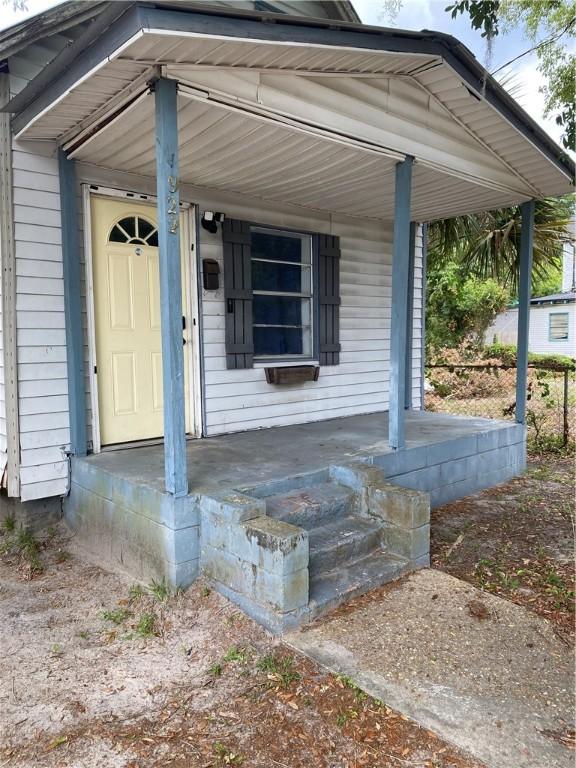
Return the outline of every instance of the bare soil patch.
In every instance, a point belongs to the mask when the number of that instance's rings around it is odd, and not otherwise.
[[[567,642],[574,640],[574,513],[575,493],[574,459],[550,456],[530,460],[527,474],[508,483],[437,509],[432,513],[432,565],[475,586],[524,606],[552,622],[558,634]]]
[[[184,594],[170,595],[158,584],[149,589],[135,586],[128,577],[108,572],[86,561],[60,531],[37,548],[10,548],[0,562],[0,766],[21,768],[152,768],[158,766],[213,768],[238,765],[265,768],[481,768],[478,763],[355,687],[350,680],[329,674],[270,637],[232,605],[200,582]]]

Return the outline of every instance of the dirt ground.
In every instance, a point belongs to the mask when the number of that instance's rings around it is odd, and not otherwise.
[[[480,588],[524,606],[552,622],[558,635],[567,642],[574,641],[574,519],[575,503],[574,458],[551,457],[530,459],[526,475],[510,482],[435,510],[432,515],[431,538],[432,565]]]
[[[348,679],[330,675],[275,641],[234,607],[200,582],[184,594],[167,596],[161,585],[135,588],[131,580],[89,563],[63,531],[57,531],[37,548],[27,539],[0,558],[0,768],[150,768],[161,766],[212,768],[229,765],[267,768],[481,768],[478,763],[357,688]],[[532,463],[528,476],[433,513],[433,565],[458,577],[520,603],[548,618],[567,643],[571,628],[573,472],[571,460]]]
[[[184,594],[167,596],[161,585],[135,589],[130,580],[86,563],[59,531],[31,557],[12,552],[0,564],[0,766],[24,768],[146,768],[170,766],[176,768],[217,768],[225,766],[272,768],[480,768],[479,764],[356,688],[349,680],[325,673],[274,640],[221,597],[200,582]]]

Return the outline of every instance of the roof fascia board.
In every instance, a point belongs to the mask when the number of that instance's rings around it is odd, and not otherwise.
[[[100,62],[111,55],[141,29],[148,31],[193,33],[200,35],[250,39],[282,43],[296,43],[330,47],[345,47],[386,52],[440,56],[479,97],[483,98],[544,154],[547,159],[572,180],[575,173],[574,163],[516,103],[492,77],[486,77],[486,71],[466,48],[454,38],[446,34],[427,32],[416,33],[347,24],[341,27],[314,19],[306,20],[275,15],[269,19],[244,15],[176,10],[141,5],[129,8],[108,31],[75,58],[65,72],[56,77],[56,71],[50,64],[45,71],[52,81],[35,100],[23,110],[18,96],[7,105],[10,111],[20,112],[13,122],[15,132],[19,131]],[[27,101],[27,88],[19,95]]]
[[[389,32],[384,33],[382,29],[345,23],[341,27],[339,22],[276,15],[257,18],[247,16],[214,14],[213,13],[178,10],[140,6],[144,29],[149,30],[184,32],[202,35],[250,39],[281,43],[295,43],[331,47],[345,47],[383,52],[406,53],[438,54],[438,47],[426,40],[422,40],[422,50],[414,51],[414,40],[412,34]]]
[[[573,179],[575,172],[574,164],[538,125],[516,103],[486,71],[470,52],[455,38],[449,35],[432,32],[412,33],[364,26],[357,30],[350,25],[340,28],[329,27],[315,20],[303,21],[300,17],[297,22],[289,17],[275,17],[273,23],[245,18],[218,16],[216,21],[213,14],[194,14],[168,9],[142,8],[142,17],[147,29],[163,31],[174,29],[181,31],[284,42],[356,48],[399,53],[415,53],[442,56],[467,85],[499,112],[569,178]]]
[[[484,99],[516,129],[535,146],[539,149],[544,156],[573,181],[575,172],[574,164],[569,157],[548,135],[515,101],[477,61],[462,44],[453,39],[456,46],[459,50],[457,55],[451,47],[446,47],[443,56],[445,61],[477,96]],[[463,57],[467,60],[465,64]]]
[[[17,114],[13,121],[13,130],[17,132],[53,103],[64,93],[133,36],[141,27],[138,15],[138,9],[129,2],[117,2],[110,5],[73,44],[59,55],[27,86],[0,111],[9,111]]]

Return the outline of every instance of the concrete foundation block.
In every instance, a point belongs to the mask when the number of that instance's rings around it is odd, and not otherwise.
[[[362,491],[371,486],[383,482],[384,478],[384,474],[382,469],[371,464],[358,461],[354,461],[343,465],[330,465],[330,478],[336,482],[357,491]]]
[[[400,556],[412,561],[416,561],[420,558],[429,554],[430,548],[430,525],[424,525],[417,528],[410,529],[406,529],[393,525],[387,525],[384,531],[384,539],[388,550],[392,553]]]
[[[386,522],[405,529],[417,528],[430,522],[430,497],[428,493],[403,487],[389,483],[381,483],[378,485],[368,489],[369,514]]]
[[[410,562],[410,570],[416,570],[430,567],[430,554],[428,553]]]
[[[476,435],[470,435],[427,446],[428,465],[433,466],[448,461],[473,455],[477,453],[477,442]]]
[[[284,576],[309,567],[309,544],[307,531],[277,519],[266,517],[260,517],[240,524],[239,529],[239,534],[235,542],[235,550],[237,554],[269,572],[277,575]]]
[[[202,495],[199,502],[202,513],[206,512],[217,515],[223,519],[233,523],[237,523],[255,518],[266,514],[266,506],[265,501],[232,490],[208,495]]]
[[[272,633],[279,635],[289,630],[297,628],[310,616],[308,607],[281,613],[268,606],[260,604],[242,594],[219,582],[213,582],[214,588],[232,602],[241,608],[245,613]]]
[[[200,568],[200,559],[197,558],[186,561],[177,563],[167,563],[166,572],[166,580],[170,585],[184,589],[191,585],[195,581],[199,574]]]
[[[62,497],[54,497],[23,502],[18,499],[8,497],[3,491],[0,495],[0,522],[8,518],[14,519],[17,527],[22,527],[33,532],[38,532],[57,524],[63,518]]]
[[[428,458],[427,449],[426,445],[418,447],[411,447],[405,450],[398,450],[391,452],[374,456],[373,460],[373,464],[381,468],[388,479],[396,475],[415,471],[426,467]]]
[[[228,552],[214,549],[209,546],[203,546],[202,555],[202,568],[207,577],[226,586],[256,603],[268,606],[282,613],[304,608],[308,604],[309,582],[307,568],[284,575],[280,575],[268,572],[254,564],[243,560]]]

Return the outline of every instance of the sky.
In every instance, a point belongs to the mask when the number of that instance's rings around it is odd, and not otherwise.
[[[456,37],[469,47],[479,61],[493,71],[513,58],[531,47],[531,43],[517,30],[497,37],[494,42],[491,61],[487,61],[485,42],[479,33],[471,29],[467,17],[461,16],[454,21],[444,9],[449,4],[449,0],[401,0],[401,7],[395,18],[391,18],[385,9],[392,3],[386,3],[382,0],[353,0],[354,7],[364,23],[369,24],[419,30],[425,29],[446,32]],[[533,54],[521,59],[512,66],[514,97],[529,114],[558,142],[561,132],[553,118],[544,118],[544,99],[540,89],[544,81],[537,69],[537,57]],[[58,0],[27,0],[27,11],[13,11],[10,2],[6,5],[0,4],[0,30],[25,18],[58,4]]]

